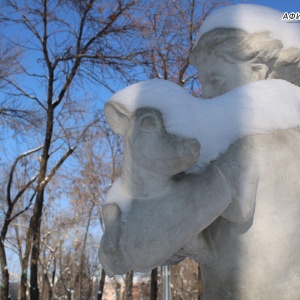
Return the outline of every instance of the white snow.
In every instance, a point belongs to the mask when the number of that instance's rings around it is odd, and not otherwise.
[[[121,178],[118,178],[111,187],[106,195],[105,204],[113,203],[117,203],[119,207],[122,212],[121,219],[124,223],[126,221],[127,215],[127,214],[130,210],[132,203],[132,196],[128,194],[127,190],[122,183],[122,182]]]
[[[143,107],[157,108],[163,115],[164,122],[167,132],[181,136],[197,139],[201,145],[200,157],[198,163],[201,170],[222,153],[226,151],[231,144],[239,138],[251,135],[268,133],[276,130],[300,127],[300,88],[286,81],[278,79],[256,81],[240,87],[220,96],[207,100],[194,97],[189,94],[181,87],[171,82],[159,79],[152,79],[132,85],[113,95],[109,101],[121,103],[131,112]],[[110,193],[121,188],[116,181]]]
[[[289,48],[294,47],[300,49],[300,23],[287,21],[282,19],[284,13],[268,7],[251,4],[235,4],[218,9],[212,12],[205,20],[201,26],[199,31],[195,40],[194,48],[195,48],[202,35],[216,28],[231,28],[242,29],[250,34],[269,31],[271,37],[281,40],[285,48]]]

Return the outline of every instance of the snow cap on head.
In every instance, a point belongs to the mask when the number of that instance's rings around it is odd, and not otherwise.
[[[148,107],[156,109],[162,113],[165,129],[169,133],[188,138],[196,139],[202,144],[198,166],[202,170],[213,160],[226,151],[230,145],[238,139],[251,135],[269,133],[276,130],[284,130],[290,128],[300,128],[300,87],[284,80],[274,79],[256,81],[236,88],[227,93],[209,100],[197,98],[189,94],[180,86],[172,82],[160,79],[151,79],[131,85],[113,95],[109,101],[120,104],[130,113],[134,113],[138,109]]]
[[[193,97],[185,90],[180,86],[170,81],[159,79],[152,79],[133,84],[127,87],[113,95],[108,102],[115,102],[124,106],[128,112],[134,112],[138,109],[146,107],[158,109],[162,113],[166,129],[170,133],[177,134],[185,137],[196,138],[197,135],[195,127],[190,121],[190,117],[183,118],[180,116],[186,116],[189,112],[190,108],[186,101],[197,102],[197,98]]]
[[[194,49],[195,49],[199,41],[204,34],[217,28],[225,28],[240,29],[245,31],[250,34],[261,32],[270,32],[270,36],[281,41],[285,49],[292,48],[296,48],[300,49],[300,22],[291,22],[291,20],[282,20],[285,13],[265,6],[250,4],[236,4],[223,7],[212,12],[203,22],[195,40]]]
[[[116,102],[120,103],[126,107],[128,111],[133,112],[140,108],[147,107],[152,107],[162,110],[169,110],[173,103],[177,105],[183,101],[187,97],[192,97],[180,86],[170,81],[155,78],[148,80],[142,81],[138,83],[133,84],[119,91],[112,96],[109,101]]]

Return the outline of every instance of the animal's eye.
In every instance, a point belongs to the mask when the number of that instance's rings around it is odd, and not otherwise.
[[[151,115],[146,115],[140,119],[140,128],[144,131],[148,132],[152,132],[158,129],[158,125],[157,121],[155,117]]]

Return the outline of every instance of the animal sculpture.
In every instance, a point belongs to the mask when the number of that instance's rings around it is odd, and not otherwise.
[[[121,178],[113,185],[104,209],[104,216],[106,227],[100,250],[100,260],[109,275],[122,274],[129,270],[144,272],[165,263],[176,263],[189,256],[201,264],[204,289],[203,300],[232,299],[279,299],[296,300],[300,299],[300,217],[300,127],[297,120],[292,128],[279,128],[251,134],[236,138],[225,150],[212,160],[198,173],[184,172],[201,160],[202,141],[188,137],[179,136],[166,130],[166,122],[161,111],[153,107],[140,107],[131,111],[123,104],[116,101],[111,101],[106,104],[105,111],[107,119],[113,131],[124,136],[124,154]],[[255,83],[257,87],[265,83]],[[293,94],[297,98],[300,94]]]

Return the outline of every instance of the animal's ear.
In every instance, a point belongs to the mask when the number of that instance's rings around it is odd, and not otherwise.
[[[122,104],[115,102],[107,102],[104,109],[105,113],[106,119],[114,133],[119,134],[123,136],[125,135],[128,129],[129,125],[130,113]]]

